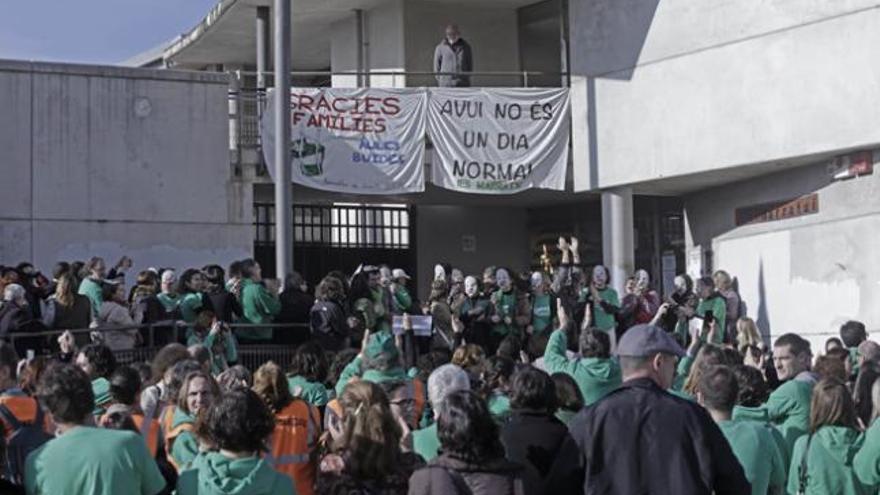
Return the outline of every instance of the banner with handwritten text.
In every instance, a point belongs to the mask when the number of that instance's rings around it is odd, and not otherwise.
[[[570,127],[569,92],[564,88],[431,88],[429,92],[428,131],[434,146],[432,181],[435,185],[460,192],[487,194],[511,194],[534,188],[563,190],[569,153]]]

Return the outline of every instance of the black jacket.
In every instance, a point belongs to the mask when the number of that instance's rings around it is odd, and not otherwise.
[[[533,493],[525,469],[520,465],[502,458],[479,464],[472,464],[443,454],[433,460],[425,467],[416,471],[410,479],[408,495],[529,495]]]
[[[621,387],[579,413],[569,425],[573,441],[566,442],[556,459],[578,458],[580,466],[575,475],[562,467],[553,470],[557,486],[582,486],[582,494],[616,494],[620,495],[663,494],[688,494],[747,495],[752,491],[742,468],[721,431],[704,408],[697,404],[675,396],[663,390],[650,379],[640,378],[624,382]]]
[[[550,414],[515,409],[513,413],[501,428],[500,436],[505,448],[507,459],[526,466],[532,468],[542,482],[549,481],[548,476],[555,461],[558,469],[562,468],[562,459],[556,458],[564,441],[572,441],[567,426]],[[569,456],[568,469],[577,469],[577,458]],[[539,493],[549,493],[553,486],[540,487]]]
[[[222,287],[207,293],[207,297],[216,316],[219,320],[228,323],[233,323],[236,319],[242,315],[242,308],[236,296]]]

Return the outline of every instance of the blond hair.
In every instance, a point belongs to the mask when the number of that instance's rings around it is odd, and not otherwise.
[[[273,415],[278,413],[293,400],[286,377],[281,367],[272,361],[268,361],[259,368],[255,373],[253,379],[253,391],[262,399]]]
[[[714,284],[717,290],[722,291],[726,291],[730,289],[732,285],[732,280],[730,275],[726,271],[722,270],[717,270],[712,276]]]
[[[737,341],[737,347],[743,354],[745,353],[744,349],[749,346],[761,347],[763,345],[763,341],[754,320],[748,317],[741,317],[736,321]]]

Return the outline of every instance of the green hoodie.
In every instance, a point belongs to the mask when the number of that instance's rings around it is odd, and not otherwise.
[[[393,368],[387,371],[371,370],[361,371],[362,358],[358,355],[342,371],[336,385],[335,389],[337,397],[341,397],[343,391],[345,387],[355,376],[359,376],[363,380],[378,384],[390,381],[410,381],[411,379],[404,368]]]
[[[326,406],[329,401],[329,396],[328,391],[322,383],[312,382],[301,376],[288,376],[287,379],[290,392],[294,397],[299,397],[313,405],[320,407]]]
[[[200,293],[190,292],[183,295],[179,300],[179,306],[182,318],[185,322],[190,323],[194,322],[198,315],[198,313],[202,306],[203,301]]]
[[[752,495],[765,495],[769,493],[780,493],[785,487],[787,468],[781,448],[774,439],[772,431],[772,426],[751,421],[727,420],[729,421],[719,421],[718,425],[743,468],[746,476],[752,487]],[[774,491],[768,491],[770,487],[774,487]]]
[[[585,405],[590,405],[602,398],[621,384],[621,371],[618,363],[615,359],[592,358],[581,358],[569,361],[566,356],[567,336],[563,330],[557,329],[552,333],[545,349],[544,360],[544,367],[548,373],[563,372],[573,377],[583,396]]]
[[[266,288],[250,279],[242,279],[241,285],[242,323],[259,324],[271,323],[273,319],[281,310],[281,304],[277,296],[270,293]],[[266,341],[272,339],[273,332],[271,328],[248,328],[238,330],[238,335],[241,339]]]
[[[181,431],[174,440],[171,446],[170,455],[181,470],[187,469],[189,464],[194,460],[199,453],[199,447],[197,439],[192,431]],[[181,408],[175,407],[172,421],[172,430],[185,423],[195,424],[195,418],[182,410]]]
[[[157,298],[167,313],[173,312],[180,307],[181,299],[178,294],[161,293],[157,295]]]
[[[83,279],[78,288],[78,294],[86,296],[90,300],[92,315],[92,320],[97,320],[103,300],[101,283],[100,281],[96,281],[89,277]]]
[[[869,486],[864,484],[857,478],[853,468],[853,459],[861,446],[862,438],[857,430],[841,426],[822,426],[812,437],[807,458],[807,477],[805,494],[810,495],[866,495],[877,492]],[[804,435],[796,441],[789,470],[787,494],[794,495],[798,493],[799,473],[809,435]]]
[[[277,472],[263,459],[256,457],[249,457],[237,459],[231,459],[217,452],[209,452],[198,455],[193,462],[190,469],[180,473],[177,484],[177,495],[296,495],[291,477]]]
[[[511,414],[510,400],[507,394],[497,391],[493,391],[488,398],[487,403],[489,411],[496,423],[503,424]]]
[[[809,428],[810,406],[814,382],[812,375],[808,372],[803,372],[793,379],[788,380],[772,393],[765,404],[756,408],[738,406],[734,408],[733,419],[747,419],[764,422],[768,422],[776,426],[784,438],[788,447],[787,458],[792,459],[791,454],[795,441],[802,435],[806,434]]]
[[[863,445],[854,458],[854,470],[856,475],[862,483],[876,487],[880,485],[880,421],[876,421],[865,431]]]
[[[726,301],[724,297],[715,293],[714,295],[706,299],[701,300],[696,310],[698,316],[703,317],[707,311],[712,311],[717,326],[716,339],[711,343],[719,345],[725,342],[726,322]]]
[[[436,422],[429,426],[412,432],[413,447],[413,451],[420,456],[427,462],[431,461],[439,455],[440,443],[438,435],[438,427]]]

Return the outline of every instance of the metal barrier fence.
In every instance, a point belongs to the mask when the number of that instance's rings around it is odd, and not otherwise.
[[[191,325],[180,321],[161,321],[148,324],[80,329],[65,329],[36,332],[21,332],[8,334],[7,339],[18,350],[25,348],[39,339],[43,344],[37,349],[31,348],[37,355],[59,351],[58,337],[69,330],[73,335],[78,348],[91,342],[91,333],[96,332],[103,333],[112,331],[139,330],[144,338],[143,346],[130,349],[113,351],[119,365],[151,361],[162,347],[168,343],[175,342],[184,343],[185,329]],[[282,344],[238,344],[239,363],[252,371],[270,359],[284,367],[289,365],[296,347]],[[300,330],[309,331],[309,324],[228,324],[233,332],[237,329],[268,328],[275,330]]]

